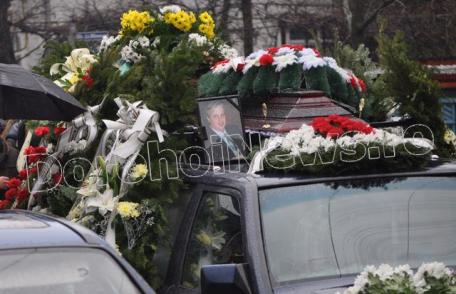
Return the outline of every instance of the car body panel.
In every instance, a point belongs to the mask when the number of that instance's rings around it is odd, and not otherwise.
[[[244,172],[229,172],[223,173],[217,169],[213,169],[203,175],[192,177],[191,170],[187,171],[188,176],[185,181],[197,185],[186,211],[171,257],[171,261],[165,285],[161,293],[199,293],[197,289],[184,291],[179,285],[182,278],[182,271],[186,249],[189,239],[192,227],[202,195],[202,191],[220,192],[233,191],[227,193],[238,198],[241,206],[241,222],[246,260],[249,270],[252,293],[282,293],[286,294],[303,293],[317,293],[324,294],[337,292],[353,284],[355,276],[334,277],[295,283],[287,285],[274,285],[269,276],[265,253],[262,233],[261,218],[259,208],[259,190],[287,186],[296,186],[317,183],[384,178],[392,178],[424,176],[456,176],[456,162],[435,161],[430,163],[428,167],[418,170],[405,172],[363,173],[338,176],[325,176],[305,175],[293,173],[278,173],[248,174]],[[247,170],[246,166],[240,170]]]

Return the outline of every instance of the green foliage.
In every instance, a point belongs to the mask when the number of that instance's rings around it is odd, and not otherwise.
[[[276,89],[278,80],[278,76],[273,66],[271,64],[266,66],[260,66],[256,77],[253,83],[253,93],[257,96],[265,96],[271,93]]]
[[[429,71],[421,64],[413,60],[408,57],[408,48],[406,44],[403,40],[403,34],[399,32],[392,38],[388,37],[382,30],[378,37],[378,52],[381,66],[385,71],[381,78],[386,86],[387,96],[393,97],[394,101],[399,107],[399,112],[404,116],[409,116],[417,123],[426,125],[433,131],[435,142],[438,148],[438,153],[445,156],[452,152],[450,145],[444,142],[445,126],[441,116],[441,106],[439,102],[439,98],[441,94],[437,81],[433,80]]]
[[[87,43],[83,41],[76,41],[73,45],[69,42],[62,42],[55,40],[49,40],[44,46],[45,51],[44,55],[37,66],[33,67],[33,72],[51,79],[50,70],[51,66],[56,63],[63,63],[68,55],[69,56],[72,50],[78,48],[83,48],[88,47]]]
[[[241,80],[242,76],[242,72],[234,71],[230,71],[227,76],[223,81],[218,94],[221,95],[229,95],[236,94],[237,92],[237,85],[240,80]]]
[[[285,68],[280,72],[280,76],[278,86],[281,91],[284,90],[298,90],[300,89],[303,77],[302,75],[303,73],[302,65],[300,64],[295,63],[295,64],[290,65]]]
[[[305,84],[306,82],[306,89],[313,90],[320,90],[324,92],[325,92],[328,97],[331,97],[331,92],[326,70],[326,66],[321,66],[317,67],[313,67],[307,70],[304,70]]]
[[[328,77],[328,81],[331,87],[331,91],[332,97],[333,98],[349,105],[356,105],[349,97],[348,86],[347,82],[343,79],[337,71],[330,67],[326,67],[327,77]]]
[[[255,66],[253,66],[244,74],[242,78],[239,82],[237,88],[239,95],[241,99],[248,97],[248,96],[253,94],[253,84],[258,72],[259,68]]]

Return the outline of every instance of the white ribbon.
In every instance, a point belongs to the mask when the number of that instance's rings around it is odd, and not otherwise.
[[[253,159],[252,159],[248,173],[249,174],[254,174],[259,171],[263,170],[263,161],[269,153],[281,146],[281,145],[283,141],[284,137],[280,136],[277,136],[266,140],[262,149],[255,154]]]

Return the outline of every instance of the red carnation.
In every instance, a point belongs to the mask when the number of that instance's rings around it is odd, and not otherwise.
[[[5,199],[9,201],[13,201],[17,194],[17,188],[12,188],[8,189],[5,193]]]
[[[18,202],[22,202],[23,200],[27,199],[30,194],[28,190],[26,189],[20,189],[22,190],[18,190],[17,193],[16,197],[18,201]]]
[[[270,47],[272,48],[268,48],[267,51],[268,53],[272,55],[276,54],[279,49],[280,48],[274,47]]]
[[[19,177],[22,179],[26,179],[28,176],[28,170],[24,169],[20,171],[19,172]]]
[[[6,186],[9,188],[15,188],[21,185],[22,181],[19,179],[17,178],[14,178],[10,179],[7,183],[6,181]]]
[[[50,131],[49,127],[47,126],[39,126],[41,127],[37,127],[34,132],[35,134],[36,135],[41,137],[42,136],[47,135]]]
[[[54,133],[57,137],[58,136],[66,130],[66,128],[62,127],[55,127],[54,129]]]
[[[264,66],[269,65],[273,63],[273,56],[269,54],[263,54],[260,58],[259,60],[260,64],[260,65]]]
[[[8,208],[8,207],[11,203],[11,201],[7,200],[0,200],[0,209],[4,209]]]

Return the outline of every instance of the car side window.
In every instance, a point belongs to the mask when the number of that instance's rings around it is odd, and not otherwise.
[[[200,284],[200,270],[202,266],[212,264],[244,263],[244,257],[243,252],[239,202],[235,197],[217,193],[208,192],[204,193],[193,225],[189,244],[187,248],[184,265],[182,285],[187,288],[199,288]]]

